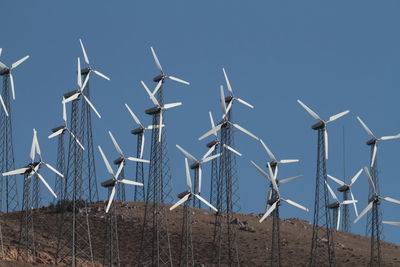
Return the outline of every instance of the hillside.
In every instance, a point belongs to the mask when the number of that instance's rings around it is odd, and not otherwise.
[[[16,249],[19,236],[20,212],[3,214],[1,219],[5,250],[7,260],[15,262],[0,261],[0,266],[26,267],[31,266],[56,266],[53,257],[57,240],[57,214],[53,206],[34,210],[34,219],[38,252],[39,256],[34,265],[28,263],[16,262]],[[270,237],[272,221],[269,217],[263,224],[258,223],[259,215],[255,214],[235,214],[236,222],[235,226],[245,230],[238,230],[237,238],[242,266],[265,266],[270,254],[266,252],[266,247],[270,245]],[[133,266],[140,246],[140,233],[144,211],[144,203],[125,202],[118,205],[118,219],[120,247],[121,266]],[[283,266],[304,266],[308,261],[312,228],[308,222],[297,219],[282,219],[281,224],[282,256],[284,260]],[[370,244],[368,237],[334,231],[334,237],[338,266],[364,266],[368,265]],[[214,213],[207,210],[192,209],[194,213],[192,227],[193,231],[194,249],[196,263],[211,266],[212,245]],[[90,205],[90,219],[92,242],[96,266],[101,266],[104,248],[104,201]],[[172,212],[168,211],[170,236],[174,264],[178,264],[176,260],[179,250],[181,229],[182,208],[180,207]],[[400,266],[400,247],[387,243],[382,243],[383,266]]]

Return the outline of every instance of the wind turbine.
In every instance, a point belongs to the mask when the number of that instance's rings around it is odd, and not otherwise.
[[[153,93],[151,92],[143,81],[141,81],[142,84],[146,91],[149,95],[150,99],[156,107],[152,108],[152,110],[151,112],[155,113],[159,112],[160,113],[159,126],[159,137],[158,141],[161,142],[162,131],[163,125],[163,110],[165,110],[182,105],[182,102],[171,103],[167,104],[160,105],[160,104],[156,98],[155,98]]]
[[[200,195],[201,191],[202,181],[202,164],[203,164],[212,160],[222,155],[221,154],[221,153],[216,154],[211,156],[209,156],[213,150],[210,149],[210,150],[206,152],[200,160],[199,160],[192,155],[180,146],[177,143],[176,146],[186,157],[190,159],[194,163],[189,167],[194,170],[194,184],[195,182],[194,188],[195,188],[194,192]],[[193,200],[193,205],[194,207],[198,206],[200,209],[200,203],[199,201],[196,206],[196,204],[195,197]]]
[[[242,99],[237,97],[234,95],[232,87],[226,72],[225,69],[226,68],[221,69],[223,70],[224,75],[228,91],[232,94],[229,97],[225,98],[223,94],[223,88],[221,85],[222,90],[221,93],[223,97],[223,99],[221,97],[221,101],[223,100],[225,104],[226,106],[226,103],[229,103],[227,107],[226,108],[226,113],[225,111],[223,117],[227,116],[226,115],[230,110],[232,106],[234,101],[236,101],[252,109],[254,109],[254,106]]]
[[[311,129],[317,129],[322,128],[324,129],[325,151],[325,158],[328,159],[328,138],[327,125],[332,122],[349,113],[349,110],[344,111],[337,114],[329,117],[330,118],[326,121],[322,120],[315,112],[298,99],[297,102],[311,115],[314,119],[319,120],[319,122],[313,125]]]
[[[328,190],[332,196],[334,198],[335,202],[329,204],[328,207],[328,208],[333,210],[335,215],[334,218],[336,218],[336,230],[338,231],[340,226],[341,212],[341,208],[344,205],[354,204],[354,205],[359,201],[352,199],[354,200],[347,200],[339,201],[338,197],[336,195],[327,182],[326,181],[326,185],[328,189]]]
[[[357,116],[357,119],[360,123],[364,129],[367,133],[367,134],[371,136],[372,138],[366,142],[367,145],[372,146],[371,164],[370,165],[371,169],[374,166],[377,153],[377,145],[378,141],[383,140],[389,140],[396,139],[400,138],[400,134],[398,134],[394,136],[383,136],[379,138],[377,138],[364,122],[363,122],[359,116]]]
[[[163,70],[161,66],[160,62],[153,47],[150,47],[152,52],[153,57],[157,68],[160,72],[160,74],[152,79],[154,80],[152,81],[157,82],[157,85],[154,91],[153,90],[153,95],[155,95],[159,89],[160,89],[162,84],[165,80],[166,79],[174,80],[175,81],[183,84],[190,85],[190,83],[179,78],[173,77],[175,76],[166,75]]]
[[[350,181],[350,183],[346,183],[343,181],[328,174],[327,176],[333,181],[337,183],[340,187],[336,189],[340,192],[343,192],[343,199],[344,201],[349,200],[349,195],[351,196],[351,200],[353,201],[355,200],[354,196],[352,192],[352,187],[357,180],[360,176],[363,171],[362,167],[354,176]],[[347,205],[343,207],[343,213],[344,223],[342,224],[344,228],[343,230],[345,231],[349,231],[350,230],[349,213],[348,207]],[[358,215],[358,211],[357,206],[355,202],[353,202],[354,212],[355,210],[356,218]]]
[[[115,175],[108,160],[105,155],[100,146],[98,146],[98,148],[102,157],[106,167],[109,174],[112,175],[112,178],[104,182],[102,185],[103,186],[112,188],[111,191],[106,209],[107,214],[113,202],[116,190],[115,188],[118,183],[128,184],[138,186],[144,186],[142,185],[144,184],[125,179],[118,179],[122,169],[118,167],[118,171]]]
[[[84,91],[86,87],[86,83],[85,82],[83,86],[79,86],[78,90],[75,90],[68,93],[64,95],[63,101],[61,102],[66,103],[67,103],[77,99],[81,96],[83,96],[84,99],[91,108],[96,114],[100,119],[101,117],[101,116],[89,99],[84,93]],[[78,61],[79,63],[79,59],[78,57]],[[87,77],[86,79],[88,79]]]
[[[37,133],[35,129],[33,129],[33,137],[30,155],[31,161],[29,164],[24,167],[12,171],[6,172],[1,175],[6,176],[7,176],[19,174],[23,174],[26,175],[26,179],[29,179],[32,175],[36,175],[39,179],[46,187],[55,198],[57,198],[57,196],[54,192],[52,188],[51,188],[43,177],[39,172],[40,166],[44,165],[59,176],[64,178],[64,175],[62,174],[49,164],[43,161],[37,137]],[[39,155],[39,161],[35,161],[35,154]]]
[[[77,79],[78,85],[80,88],[85,88],[89,80],[90,74],[92,72],[101,77],[107,80],[110,80],[110,78],[98,71],[92,68],[90,64],[89,59],[86,52],[85,48],[81,39],[79,39],[82,51],[84,58],[85,61],[88,66],[88,67],[82,70],[81,71],[80,64],[80,60],[78,57],[78,75]],[[83,74],[87,74],[84,82],[82,86],[81,75]]]

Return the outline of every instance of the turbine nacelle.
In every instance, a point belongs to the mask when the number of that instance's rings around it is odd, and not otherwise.
[[[89,67],[81,69],[80,73],[81,75],[85,75],[89,74],[89,73],[92,69]]]
[[[131,130],[131,134],[138,135],[143,133],[145,129],[142,127],[141,127]]]
[[[271,205],[272,205],[276,202],[280,203],[279,202],[279,198],[280,197],[276,196],[275,197],[268,199],[268,204]]]
[[[62,129],[64,129],[63,133],[66,129],[66,126],[64,125],[56,127],[50,130],[54,133]]]
[[[377,204],[379,204],[380,198],[377,194],[373,194],[375,195],[371,196],[371,198],[369,198],[368,203],[373,202]]]
[[[160,113],[161,109],[162,108],[157,106],[146,110],[145,109],[145,113],[149,115],[152,115]]]
[[[123,162],[124,162],[125,159],[122,157],[118,157],[118,158],[113,161],[113,162],[115,165],[119,165]]]
[[[326,206],[330,209],[336,209],[340,207],[340,203],[336,201],[336,202],[331,203]]]
[[[163,83],[164,81],[164,79],[167,78],[166,75],[160,74],[161,75],[157,75],[157,76],[153,78],[153,81],[157,83],[162,80]]]
[[[326,127],[326,123],[325,122],[321,120],[321,121],[318,122],[311,126],[311,127],[313,130],[317,130],[322,129]]]
[[[378,140],[378,139],[374,137],[374,138],[371,139],[366,142],[366,143],[368,146],[372,146],[376,144]]]
[[[75,94],[79,93],[81,91],[77,90],[73,90],[73,91],[68,92],[64,94],[64,99],[66,99],[74,95]]]
[[[200,164],[199,162],[196,162],[190,165],[190,169],[195,169],[199,168]]]
[[[8,67],[4,68],[0,71],[0,76],[2,76],[10,74],[10,68]]]
[[[116,181],[116,180],[112,178],[110,179],[109,179],[101,183],[101,186],[106,188],[113,187],[115,185]]]
[[[187,195],[191,193],[191,191],[189,190],[185,190],[187,191],[182,192],[177,195],[178,198],[181,199],[185,197]]]
[[[215,145],[219,144],[219,141],[218,140],[214,140],[210,142],[205,145],[209,148],[210,148],[214,146]]]
[[[336,189],[340,192],[345,192],[349,190],[350,190],[350,186],[346,184]]]

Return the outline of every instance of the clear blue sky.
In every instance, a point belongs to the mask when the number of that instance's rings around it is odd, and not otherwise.
[[[110,82],[91,76],[92,101],[103,116],[101,120],[93,116],[96,145],[100,143],[110,159],[117,156],[106,131],[111,130],[127,154],[135,154],[136,138],[128,132],[135,126],[123,103],[128,103],[146,124],[150,122],[150,117],[142,112],[152,105],[139,82],[143,79],[149,84],[157,72],[149,47],[154,46],[166,72],[191,82],[191,87],[169,81],[166,85],[166,102],[182,101],[184,105],[168,112],[167,119],[169,146],[175,194],[185,188],[184,179],[183,156],[175,147],[176,142],[197,156],[206,152],[205,142],[198,142],[197,138],[209,129],[208,110],[219,116],[218,86],[224,82],[221,67],[226,68],[237,96],[255,105],[254,111],[239,105],[235,106],[235,121],[265,140],[278,158],[300,158],[300,163],[281,167],[281,178],[303,173],[305,177],[281,188],[283,195],[313,209],[316,150],[316,133],[309,128],[315,122],[295,101],[300,98],[324,118],[347,109],[351,110],[350,114],[330,125],[330,158],[328,164],[329,173],[340,178],[343,174],[342,129],[346,134],[346,174],[348,179],[369,162],[369,148],[364,144],[368,137],[356,120],[356,115],[360,115],[377,136],[400,133],[398,101],[400,84],[400,39],[398,34],[400,3],[395,1],[248,1],[229,1],[63,1],[9,1],[1,4],[2,22],[0,45],[4,50],[0,60],[9,64],[28,54],[32,57],[14,72],[17,100],[12,102],[16,165],[21,166],[27,162],[33,127],[37,129],[45,160],[54,165],[56,161],[56,140],[46,140],[51,128],[61,124],[61,94],[76,88],[76,57],[82,56],[78,39],[83,39],[93,66],[111,78]],[[238,160],[240,179],[241,201],[244,212],[263,212],[267,183],[250,164],[249,159],[263,166],[268,157],[260,144],[238,132],[236,139],[236,149],[245,155]],[[398,172],[400,140],[381,142],[378,155],[382,195],[400,199],[400,176]],[[353,189],[361,211],[366,205],[367,181],[364,174]],[[384,220],[400,221],[400,206],[385,202],[382,206]],[[283,217],[298,217],[310,221],[313,215],[285,205],[281,209]],[[400,229],[385,225],[386,240],[400,244]],[[109,177],[96,149],[96,169],[100,181]],[[351,228],[356,233],[364,233],[365,218]],[[54,175],[46,170],[42,174],[54,185]],[[133,178],[134,168],[130,165],[127,177]],[[48,192],[43,189],[46,200],[50,199]],[[103,199],[107,193],[100,188]],[[209,175],[209,169],[205,168],[204,173]]]

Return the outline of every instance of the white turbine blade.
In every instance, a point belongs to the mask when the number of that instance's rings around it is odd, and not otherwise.
[[[175,81],[183,84],[190,85],[190,83],[181,79],[171,76],[168,76],[168,78]]]
[[[202,163],[201,161],[202,164],[212,160],[216,158],[221,156],[222,154],[223,153],[220,153],[213,155],[209,157],[202,159]]]
[[[110,130],[109,132],[108,132],[111,139],[115,148],[122,158],[124,155],[124,154],[122,150],[112,134]]]
[[[270,180],[270,178],[266,172],[254,162],[252,161],[250,161],[255,168],[268,180]]]
[[[15,92],[14,85],[14,81],[12,73],[9,74],[10,80],[11,88],[13,100],[15,100]]]
[[[353,206],[355,210],[356,217],[358,217],[358,211],[356,203],[354,202],[353,205]],[[354,196],[351,190],[350,191],[351,197],[353,201],[355,200],[354,197]]]
[[[85,59],[86,64],[90,65],[88,57],[82,41],[83,40],[79,39],[82,51],[84,56],[84,61]]]
[[[2,173],[3,176],[8,176],[12,175],[21,174],[25,173],[26,171],[30,169],[31,168],[25,167],[23,168],[17,169],[15,170]]]
[[[96,70],[93,70],[94,73],[99,76],[109,81],[110,81],[110,78],[105,75],[102,73]]]
[[[64,97],[62,102],[63,112],[63,119],[65,123],[67,122],[67,118],[66,105]]]
[[[145,136],[143,133],[142,138],[141,146],[140,153],[140,158],[142,159],[143,158],[144,148],[145,140]]]
[[[48,136],[48,140],[49,139],[53,138],[61,134],[65,129],[63,128],[55,132]]]
[[[98,148],[100,152],[106,167],[109,174],[112,174],[110,175],[114,176],[114,173],[107,158],[104,153],[99,144]]]
[[[100,119],[101,117],[101,116],[94,106],[91,102],[86,96],[82,94],[82,95],[87,103],[88,103],[91,108],[96,114]]]
[[[380,138],[378,139],[383,140],[391,140],[400,138],[400,134],[393,136],[383,136]]]
[[[303,175],[297,175],[299,176],[295,176],[279,180],[280,185],[281,184],[284,184],[291,181],[298,179],[303,177]]]
[[[210,130],[200,137],[199,138],[198,140],[200,141],[209,136],[210,135],[214,134],[214,132],[216,132],[220,130],[222,126],[222,124],[217,125],[215,128],[214,128]]]
[[[180,205],[187,201],[191,194],[190,193],[186,195],[172,206],[170,207],[170,211],[171,211]]]
[[[116,184],[114,184],[114,185],[111,192],[108,202],[106,209],[106,213],[108,213],[114,198],[116,190],[115,188]]]
[[[315,119],[322,121],[322,119],[312,110],[301,101],[298,99],[297,101],[311,116]]]
[[[388,221],[382,221],[382,223],[395,226],[400,226],[400,222]]]
[[[266,151],[269,156],[271,160],[276,161],[276,157],[275,156],[265,143],[264,143],[262,139],[260,139],[260,141],[262,145]]]
[[[254,106],[247,102],[242,99],[238,98],[235,98],[237,101],[249,107],[250,108],[254,109]]]
[[[383,200],[397,204],[399,204],[400,206],[400,200],[394,199],[390,197],[382,197]]]
[[[373,137],[375,137],[371,130],[367,127],[367,125],[363,122],[359,116],[357,116],[357,119],[360,123],[364,129],[367,133],[369,135]]]
[[[339,201],[336,195],[327,182],[325,182],[326,185],[330,193],[335,200],[339,202]]]
[[[374,166],[377,152],[377,144],[375,141],[373,148],[372,156],[371,161],[371,168]]]
[[[124,161],[122,161],[119,165],[116,173],[115,178],[116,179],[118,180],[119,176],[121,173],[124,167]]]
[[[2,50],[4,49],[0,48],[0,57],[2,53]]]
[[[199,165],[198,170],[198,193],[201,193],[202,179],[202,172],[201,165]]]
[[[30,156],[32,163],[34,160],[36,150],[35,141],[34,135],[33,137],[31,147]],[[35,132],[34,130],[34,134],[35,136]]]
[[[70,134],[74,139],[76,143],[80,146],[82,150],[85,150],[84,146],[82,144],[79,140],[72,132],[73,131],[70,131],[67,127],[67,129]]]
[[[225,144],[223,144],[224,147],[234,153],[238,155],[238,156],[242,156],[242,154],[231,147]]]
[[[150,163],[150,160],[146,160],[141,158],[131,157],[127,157],[126,159],[130,161],[137,162]]]
[[[343,200],[345,201],[341,202],[341,205],[345,205],[358,203],[358,200]]]
[[[5,63],[0,62],[0,68],[3,69],[8,67],[4,64]]]
[[[64,177],[64,175],[62,174],[56,169],[49,164],[44,162],[43,163],[44,165],[59,176],[62,177]]]
[[[163,73],[163,69],[162,68],[159,60],[156,54],[154,49],[152,48],[154,47],[150,47],[151,49],[154,60],[157,67],[160,72]]]
[[[88,74],[87,74],[83,84],[81,88],[80,86],[80,90],[82,91],[86,88],[87,84],[89,81],[90,76],[91,72],[90,70]]]
[[[230,82],[226,73],[225,69],[223,67],[222,71],[223,70],[224,75],[227,87],[229,91],[233,94],[233,92]]]
[[[364,209],[354,221],[354,223],[356,223],[371,209],[374,203],[372,200],[367,206],[365,209],[364,207]]]
[[[186,181],[187,185],[190,189],[191,191],[192,189],[192,185],[191,180],[189,167],[187,158],[185,158],[185,165]]]
[[[202,197],[200,195],[196,194],[193,195],[197,198],[198,198],[198,199],[209,207],[216,212],[218,212],[218,210],[210,203]]]
[[[161,79],[157,84],[153,92],[152,93],[154,96],[156,94],[161,87],[163,82],[163,79]]]
[[[144,127],[138,118],[135,114],[127,104],[125,104],[125,106],[131,115],[135,122],[139,125],[144,128]]]
[[[371,190],[372,189],[376,194],[376,188],[371,175],[367,167],[364,167],[364,170],[367,176],[368,180],[368,182]]]
[[[269,162],[267,163],[271,179],[271,180],[273,187],[278,193],[279,195],[279,190],[277,185],[276,182],[276,173],[277,172],[273,173],[272,168]]]
[[[0,98],[1,104],[5,113],[8,118],[9,114],[6,107],[2,97],[0,94]]]
[[[334,115],[330,117],[329,116],[329,120],[325,123],[329,123],[334,121],[347,114],[351,111],[347,110],[345,111],[344,111],[335,115]]]
[[[341,212],[340,205],[338,208],[338,212],[337,221],[336,230],[339,231],[340,222]]]
[[[160,106],[159,102],[157,100],[151,92],[147,86],[144,82],[145,81],[141,81],[142,86],[144,87],[149,96],[151,101],[152,101],[154,105],[159,106]]]
[[[77,85],[80,87],[78,88],[82,88],[82,84],[81,69],[80,59],[78,56],[77,61]]]
[[[297,159],[285,159],[277,161],[281,164],[294,163],[299,162],[299,160]]]
[[[11,65],[11,69],[13,69],[20,65],[21,64],[25,61],[31,56],[28,55],[15,62]]]
[[[67,103],[77,99],[81,94],[82,93],[78,92],[69,97],[65,99],[64,98],[62,102]]]
[[[239,125],[234,123],[231,123],[232,125],[233,126],[244,133],[258,141],[260,139],[257,137],[253,134]]]
[[[143,186],[143,183],[141,183],[125,179],[121,179],[123,180],[119,180],[119,182],[126,184],[138,186]]]
[[[163,108],[166,109],[168,109],[182,105],[182,102],[176,102],[174,103],[164,104]]]
[[[326,127],[324,130],[324,137],[325,141],[324,139],[325,149],[325,157],[327,161],[328,157],[328,133]]]
[[[327,177],[328,175],[328,179],[329,178],[341,186],[343,186],[346,184],[344,182],[328,174]]]
[[[278,202],[274,202],[271,206],[262,217],[259,221],[261,223],[275,210],[277,203]]]
[[[158,128],[156,129],[160,128],[160,126],[158,125],[148,125],[147,128],[144,129],[149,130],[155,129]],[[166,127],[165,126],[164,124],[162,125],[161,126],[162,127]]]
[[[215,149],[216,148],[216,144],[215,144],[203,155],[202,159],[207,158]]]
[[[35,148],[36,152],[40,157],[41,159],[41,152],[39,144],[37,137],[37,133],[35,129],[33,129],[34,135],[33,139],[34,137]]]
[[[283,200],[289,204],[293,206],[308,212],[309,210],[309,209],[291,200],[287,199],[281,199]]]
[[[35,173],[41,181],[50,192],[56,199],[57,197],[57,196],[53,190],[45,180],[41,174],[35,171],[34,171]]]
[[[158,142],[161,142],[162,132],[162,126],[163,114],[163,110],[160,110],[159,117],[159,121],[160,119],[159,124],[159,137]]]
[[[192,155],[180,146],[177,144],[176,143],[176,147],[188,158],[192,161],[194,162],[198,162],[198,160]]]
[[[227,110],[225,100],[224,89],[222,85],[220,85],[220,103],[222,112],[225,116],[227,114]]]
[[[213,117],[211,111],[209,111],[209,115],[210,119],[211,127],[213,130],[215,127],[215,125]],[[217,138],[217,132],[214,132],[214,134]]]
[[[361,168],[351,180],[350,187],[354,184],[361,174],[363,170],[363,168]]]

